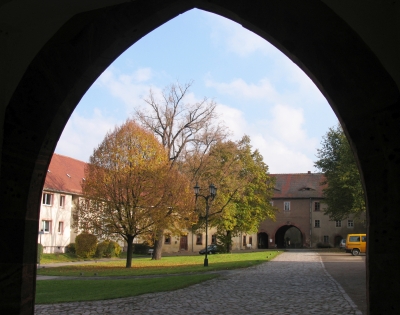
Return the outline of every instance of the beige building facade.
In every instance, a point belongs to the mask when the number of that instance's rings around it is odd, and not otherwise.
[[[166,253],[189,252],[197,253],[206,246],[206,234],[204,230],[195,232],[187,230],[179,235],[165,234],[163,242],[163,252]],[[240,234],[232,238],[232,250],[249,250],[257,248],[257,233],[240,233]],[[215,228],[210,228],[208,234],[208,245],[217,243],[216,236],[217,232]]]

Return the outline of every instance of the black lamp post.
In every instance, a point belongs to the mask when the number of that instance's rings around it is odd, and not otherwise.
[[[209,198],[211,202],[212,201],[213,201],[215,197],[217,192],[217,188],[212,184],[209,185],[209,195],[205,196],[200,194],[200,188],[196,182],[196,186],[194,188],[195,195],[196,197],[196,201],[199,196],[204,198],[206,203],[206,244],[204,264],[204,268],[208,266],[208,224],[209,204]]]

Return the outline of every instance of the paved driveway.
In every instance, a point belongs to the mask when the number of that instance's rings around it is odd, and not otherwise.
[[[367,314],[366,289],[366,267],[365,262],[366,256],[361,254],[360,256],[353,256],[347,253],[331,253],[328,252],[324,253],[320,253],[321,258],[328,272],[342,287],[354,302],[362,313],[366,315]]]
[[[238,270],[225,274],[218,278],[180,290],[175,291],[141,295],[136,297],[94,302],[80,302],[49,305],[37,305],[35,314],[157,314],[170,315],[189,314],[241,314],[285,314],[289,315],[302,314],[322,314],[326,315],[337,314],[361,314],[357,307],[339,284],[326,270],[318,253],[310,252],[286,252],[276,258],[272,261],[258,266],[242,270]]]

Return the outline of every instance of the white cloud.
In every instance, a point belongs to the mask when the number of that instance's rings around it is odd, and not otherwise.
[[[272,120],[268,125],[268,129],[273,131],[274,135],[282,141],[287,144],[297,149],[300,149],[306,152],[314,151],[318,141],[314,138],[309,138],[306,131],[305,127],[305,123],[303,111],[301,108],[295,108],[288,106],[278,104],[272,108],[271,112],[272,116]]]
[[[313,161],[302,152],[291,147],[278,139],[264,135],[259,134],[251,137],[252,141],[253,147],[258,149],[264,158],[264,162],[269,166],[270,173],[295,173],[311,171],[313,170]]]
[[[230,20],[226,19],[216,15],[207,13],[206,17],[207,17],[212,28],[211,34],[211,38],[216,45],[222,44],[225,45],[227,50],[235,53],[243,57],[251,54],[255,52],[260,52],[264,54],[271,54],[276,50],[272,45],[261,37],[243,27],[239,24]]]
[[[219,104],[217,106],[217,112],[220,118],[223,122],[225,126],[229,128],[233,133],[234,139],[238,139],[244,135],[248,129],[246,121],[243,114],[244,113],[239,110],[225,105]]]
[[[118,122],[113,117],[104,117],[101,111],[94,108],[92,117],[87,118],[74,113],[69,120],[57,145],[55,152],[64,155],[72,157],[87,162],[94,149],[99,145],[104,138],[107,132],[114,129]]]
[[[154,92],[158,93],[162,90],[144,83],[152,77],[152,70],[148,68],[139,69],[131,74],[118,74],[117,70],[111,67],[104,71],[97,81],[101,86],[106,88],[116,98],[122,101],[125,106],[127,114],[130,115],[133,113],[134,109],[143,104],[143,100],[149,93],[150,87]]]
[[[216,89],[219,93],[239,97],[250,99],[261,99],[276,100],[279,96],[275,89],[271,83],[268,79],[264,79],[260,80],[258,84],[247,84],[244,80],[239,78],[234,80],[229,83],[224,83],[216,82],[208,78],[205,83],[207,87],[212,87]]]
[[[233,134],[233,139],[238,140],[245,134],[250,136],[253,148],[259,150],[268,166],[271,173],[280,173],[301,172],[305,172],[313,170],[313,160],[310,159],[305,152],[314,152],[316,140],[308,137],[304,128],[304,121],[302,109],[294,109],[287,106],[278,105],[271,109],[271,119],[267,121],[250,122],[246,121],[244,113],[241,111],[222,104],[218,104],[217,110],[227,127],[229,127]]]

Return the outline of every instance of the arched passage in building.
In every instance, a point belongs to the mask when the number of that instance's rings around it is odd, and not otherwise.
[[[257,235],[257,248],[260,249],[268,249],[269,247],[269,237],[267,233],[265,232],[259,232]]]
[[[82,0],[78,2],[60,1],[54,6],[42,1],[7,0],[0,3],[1,32],[0,67],[1,101],[0,126],[1,165],[0,176],[1,197],[0,232],[7,255],[1,255],[1,311],[5,314],[33,314],[34,303],[39,202],[46,171],[58,140],[75,106],[94,81],[123,51],[145,35],[175,16],[195,7],[219,14],[239,23],[272,43],[308,74],[327,99],[340,120],[356,156],[367,197],[368,210],[369,236],[367,264],[369,314],[389,314],[400,313],[400,271],[392,255],[400,214],[394,206],[400,203],[400,95],[400,67],[398,42],[400,33],[396,23],[399,19],[399,3],[395,1],[387,2],[289,1],[167,0],[106,1]]]
[[[300,230],[300,229],[293,225],[284,225],[277,230],[275,234],[275,242],[277,246],[277,248],[301,248],[303,245],[303,234]]]

